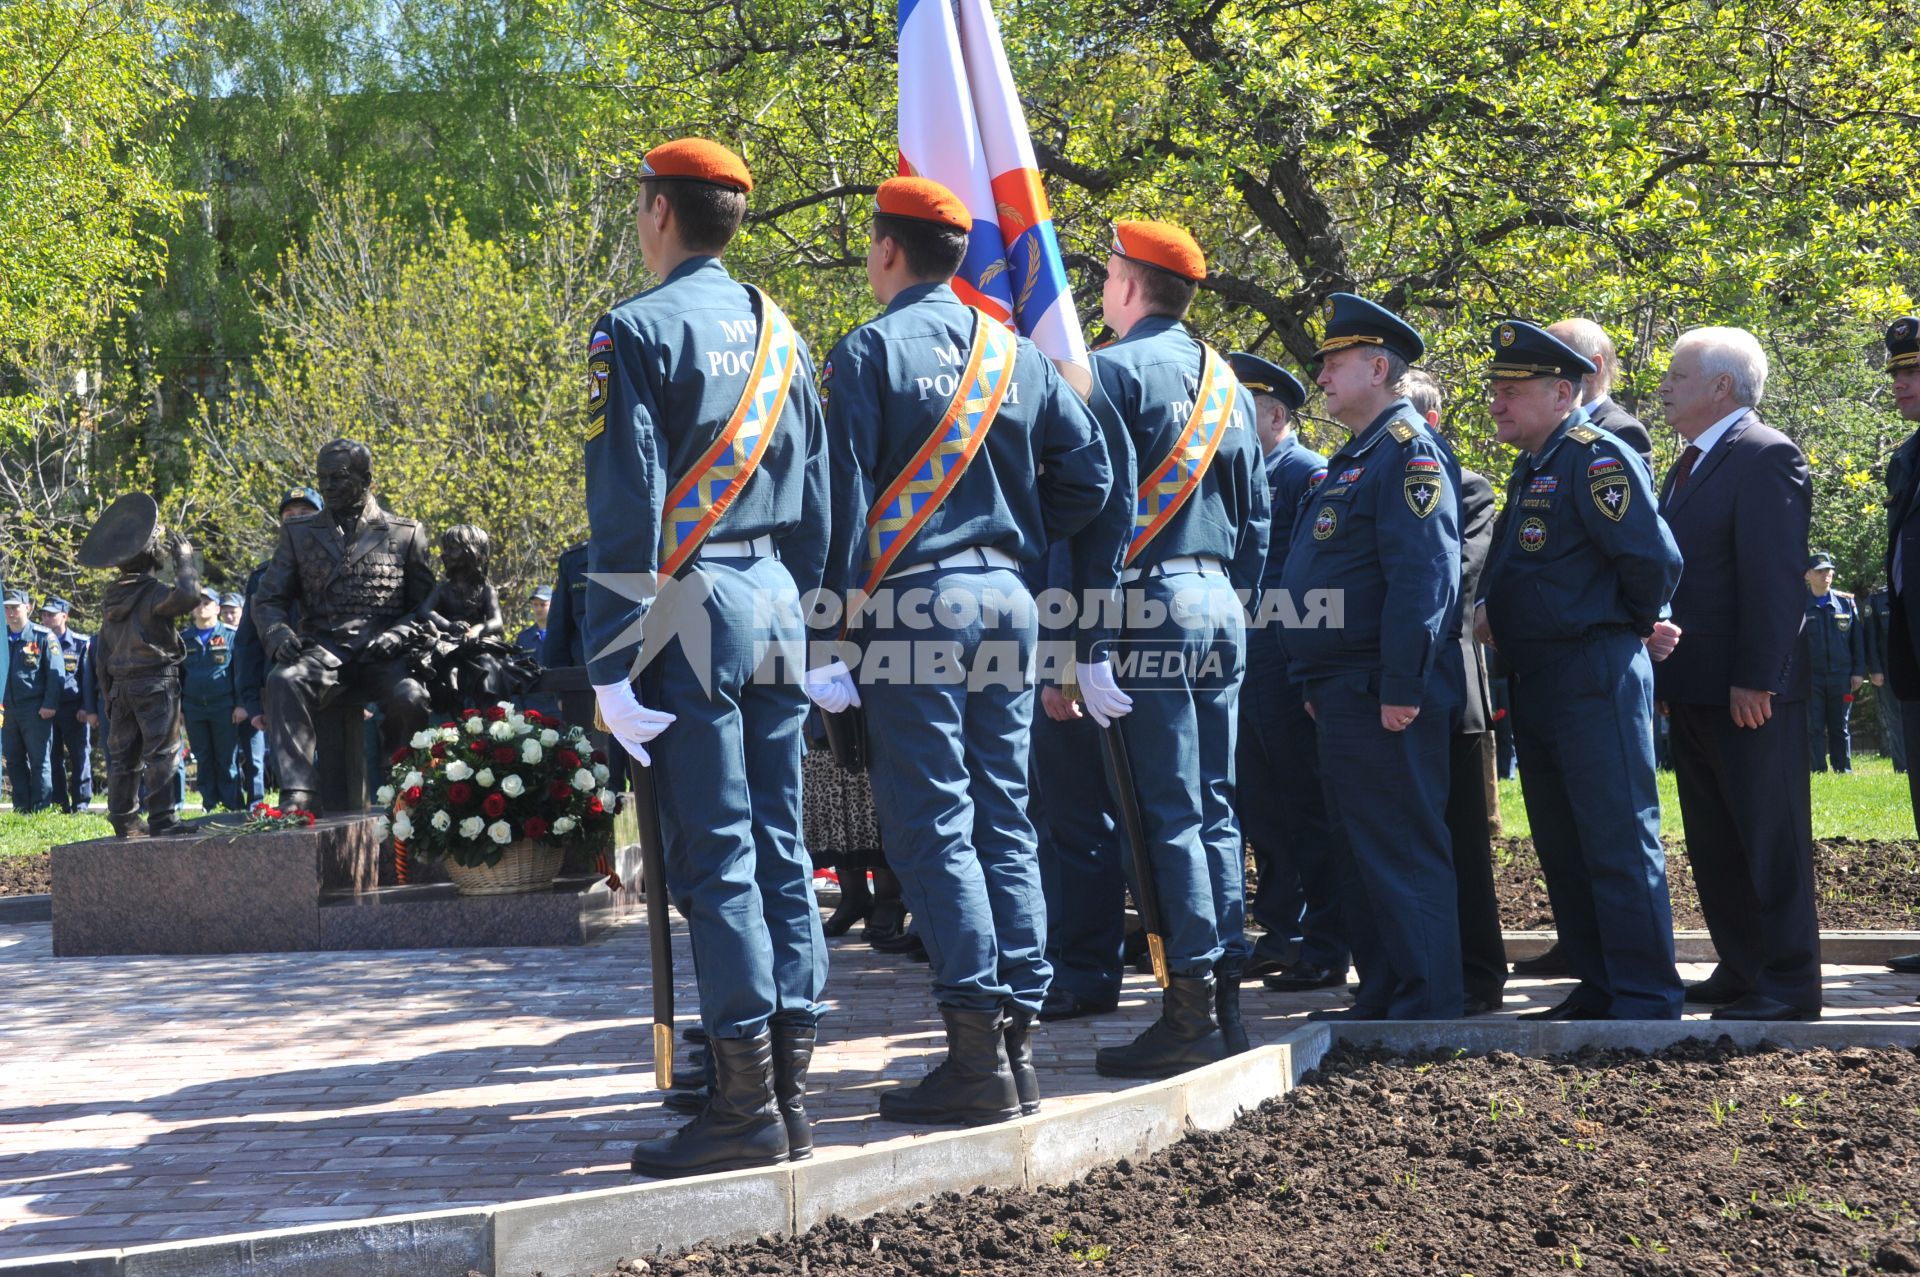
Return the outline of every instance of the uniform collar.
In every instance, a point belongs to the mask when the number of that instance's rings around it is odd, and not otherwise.
[[[1558,425],[1538,454],[1532,455],[1529,459],[1530,468],[1536,472],[1543,470],[1570,430],[1576,426],[1588,422],[1588,415],[1584,409],[1576,408]]]
[[[1162,315],[1150,315],[1139,320],[1119,342],[1129,342],[1150,337],[1172,330],[1177,330],[1183,333],[1188,332],[1183,320],[1175,317]]]
[[[898,310],[924,301],[947,302],[957,305],[962,304],[947,282],[918,283],[900,290],[888,304],[884,313],[891,314]]]
[[[1366,429],[1353,436],[1346,447],[1341,450],[1345,455],[1356,458],[1363,455],[1389,433],[1386,428],[1388,423],[1403,415],[1425,430],[1425,424],[1414,411],[1409,400],[1400,396],[1379,413]]]
[[[1291,430],[1271,449],[1264,454],[1264,461],[1268,468],[1273,467],[1291,451],[1300,446],[1297,431]]]
[[[672,283],[697,272],[713,269],[723,275],[728,274],[720,258],[708,255],[699,255],[686,259],[671,271],[662,284]]]

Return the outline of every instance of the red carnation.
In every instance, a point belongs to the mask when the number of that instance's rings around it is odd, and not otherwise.
[[[488,795],[482,804],[483,811],[488,818],[497,819],[504,815],[507,805],[507,801],[505,797],[497,792]]]
[[[446,747],[444,742],[436,742],[431,748],[431,755],[436,759],[444,758]]]
[[[472,802],[474,791],[473,786],[465,782],[456,782],[449,785],[447,792],[449,803],[455,806],[464,806]]]
[[[314,813],[301,809],[296,809],[297,813],[305,817],[305,824],[310,827],[314,825],[316,820]]]
[[[590,815],[597,816],[603,814],[604,809],[601,800],[596,796],[589,799],[587,806],[587,810]]]
[[[507,715],[505,710],[497,704],[486,711],[486,718],[490,721],[501,721],[505,719]]]
[[[281,818],[283,814],[280,808],[274,807],[269,807],[264,814],[271,819],[277,819]]]
[[[573,750],[564,749],[557,752],[557,760],[561,766],[568,769],[578,769],[581,764],[580,756]]]
[[[510,746],[500,745],[493,748],[492,757],[493,762],[499,765],[510,765],[516,760],[515,750]]]
[[[404,746],[395,750],[391,756],[391,762],[396,765],[406,761],[410,755],[410,749]]]
[[[544,724],[546,720],[545,716],[537,710],[533,709],[529,709],[524,711],[523,715],[529,723],[537,725]]]
[[[592,761],[597,764],[605,764],[608,760],[606,751],[598,749],[594,749],[591,754]]]
[[[544,818],[536,816],[528,818],[524,823],[523,830],[525,836],[530,839],[540,839],[545,837],[549,831],[550,826]]]
[[[476,739],[470,742],[468,747],[472,753],[479,755],[484,754],[488,747],[483,740]]]
[[[572,792],[570,784],[565,780],[553,780],[549,786],[549,797],[555,801],[564,802],[570,798]]]
[[[404,791],[403,797],[407,804],[411,806],[419,803],[422,796],[422,787],[415,784]]]

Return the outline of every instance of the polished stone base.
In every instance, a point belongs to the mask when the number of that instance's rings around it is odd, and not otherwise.
[[[637,851],[630,848],[615,857],[624,888],[612,892],[597,874],[566,874],[548,891],[509,896],[460,897],[437,866],[411,865],[408,885],[394,885],[391,850],[381,844],[371,816],[327,817],[311,828],[235,836],[228,817],[195,823],[193,834],[153,839],[100,839],[52,849],[53,949],[56,957],[567,945],[582,944],[639,906]]]

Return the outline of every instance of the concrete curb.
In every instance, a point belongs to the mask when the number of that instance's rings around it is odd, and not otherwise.
[[[1820,932],[1821,962],[1830,965],[1868,965],[1882,963],[1892,957],[1920,952],[1920,931],[1857,931],[1835,930]],[[1508,961],[1532,958],[1546,951],[1558,939],[1554,931],[1510,931],[1503,934]],[[1675,931],[1676,960],[1682,962],[1713,962],[1718,960],[1709,933],[1704,930]]]
[[[52,922],[52,896],[48,893],[0,896],[0,925],[42,922]]]
[[[0,1262],[0,1273],[10,1277],[385,1277],[446,1277],[473,1269],[500,1277],[584,1277],[619,1260],[801,1231],[834,1215],[855,1219],[981,1185],[1016,1189],[1066,1183],[1120,1158],[1145,1156],[1197,1130],[1223,1129],[1243,1112],[1286,1092],[1324,1056],[1331,1038],[1325,1026],[1309,1025],[1254,1051],[1171,1079],[1142,1085],[1102,1099],[992,1127],[902,1137],[843,1153],[833,1149],[795,1165],[628,1186],[472,1208],[84,1253]]]

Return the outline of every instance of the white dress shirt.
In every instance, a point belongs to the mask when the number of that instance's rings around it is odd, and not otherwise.
[[[1722,418],[1700,435],[1691,441],[1691,445],[1700,451],[1688,473],[1689,477],[1696,471],[1708,452],[1714,447],[1731,427],[1736,422],[1753,409],[1744,405]]]

